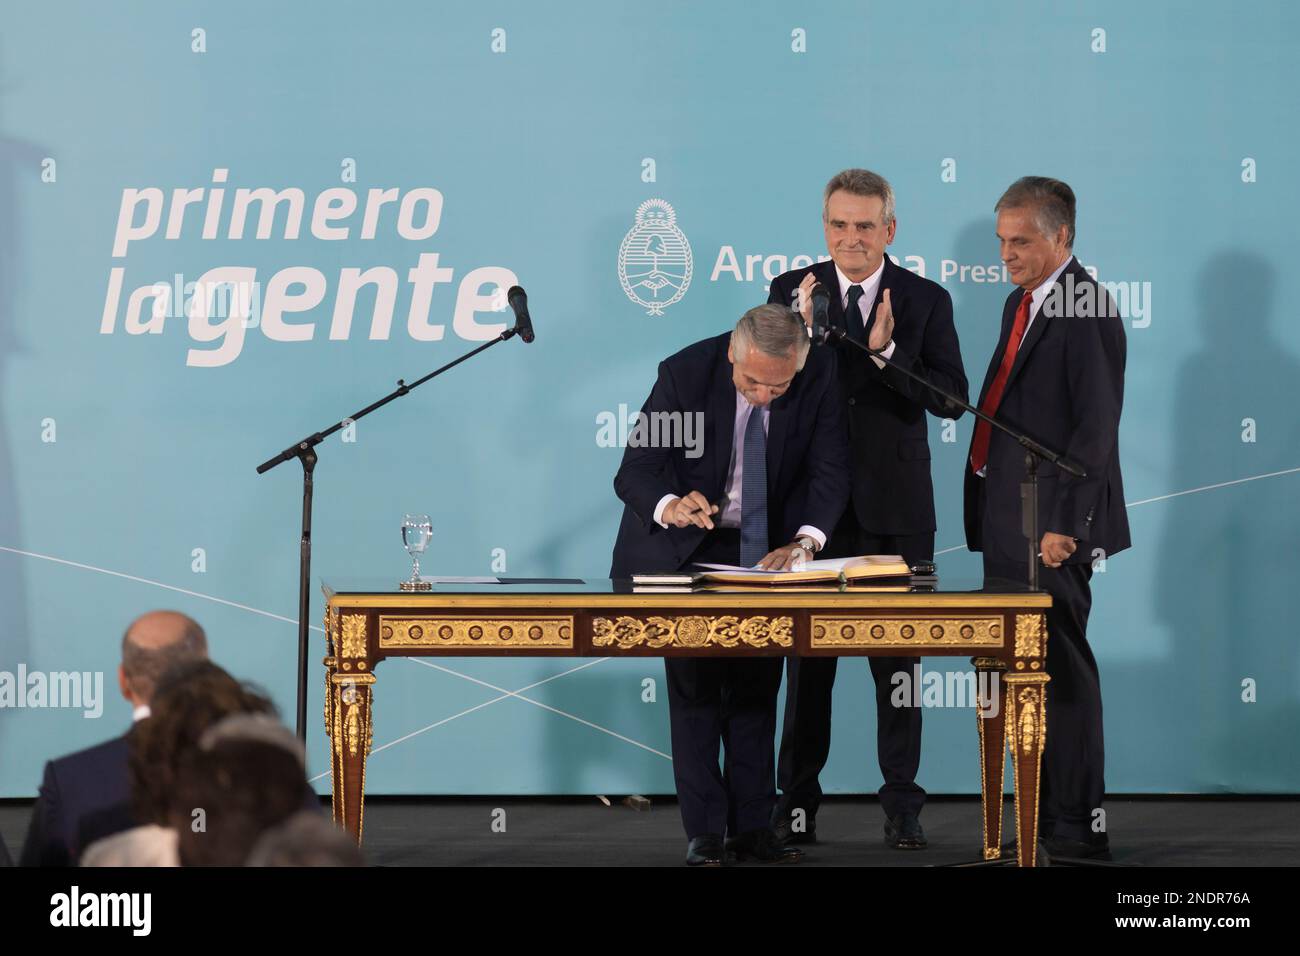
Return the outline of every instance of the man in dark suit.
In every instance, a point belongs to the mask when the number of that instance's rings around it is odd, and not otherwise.
[[[893,190],[884,178],[867,170],[849,169],[834,176],[825,188],[823,221],[830,261],[781,274],[771,285],[770,301],[794,305],[811,325],[811,291],[817,283],[828,291],[830,324],[965,400],[967,384],[954,325],[951,298],[941,286],[894,264],[885,253],[896,232]],[[899,554],[912,565],[933,559],[935,522],[926,414],[955,418],[961,411],[948,409],[943,398],[846,342],[835,347],[850,431],[852,470],[852,500],[828,547],[826,555]],[[816,815],[822,794],[818,779],[830,748],[832,694],[837,658],[789,658],[787,666],[787,696],[778,772],[782,794],[773,820],[780,837],[791,842],[816,842]],[[912,674],[919,657],[871,658],[876,697],[878,758],[884,782],[880,790],[887,844],[900,849],[921,849],[927,844],[919,818],[926,792],[915,781],[920,759],[921,709],[891,706],[894,673]]]
[[[1126,353],[1125,331],[1113,302],[1073,256],[1076,199],[1068,184],[1043,177],[1024,177],[1012,185],[996,204],[1001,257],[1016,286],[1004,305],[1000,337],[981,389],[979,407],[1080,466],[1087,476],[1079,479],[1046,462],[1039,465],[1040,584],[1054,599],[1047,616],[1047,729],[1040,794],[1040,833],[1051,856],[1106,857],[1109,851],[1100,811],[1105,787],[1102,708],[1097,665],[1086,638],[1093,563],[1131,546],[1117,449]],[[1022,532],[1020,484],[1025,475],[1024,451],[1014,439],[981,423],[975,430],[965,474],[964,500],[967,541],[971,550],[982,551],[986,578],[1028,580],[1027,542]]]
[[[849,481],[846,431],[832,350],[812,349],[803,322],[789,308],[768,304],[747,311],[733,332],[699,342],[662,361],[654,387],[613,484],[625,507],[614,550],[611,577],[624,578],[636,572],[675,570],[700,561],[784,570],[822,546],[846,505]],[[692,865],[717,865],[724,861],[723,833],[732,836],[725,849],[767,861],[797,861],[802,851],[775,841],[769,824],[775,800],[775,703],[781,676],[781,658],[665,658],[676,785]],[[646,441],[651,427],[660,435],[675,422],[678,434],[703,436],[703,445]],[[718,768],[719,744],[726,744],[725,768]]]
[[[87,749],[47,762],[19,862],[24,866],[76,866],[83,848],[93,841],[135,826],[128,769],[129,733]],[[207,658],[207,640],[201,627],[189,617],[174,611],[153,611],[133,621],[123,638],[119,680],[120,691],[133,706],[133,723],[147,718],[159,678],[170,668],[184,661]]]

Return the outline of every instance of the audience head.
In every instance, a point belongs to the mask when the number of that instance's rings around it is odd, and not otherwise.
[[[241,713],[225,718],[205,731],[196,747],[181,756],[171,808],[171,825],[178,831],[180,860],[183,866],[243,866],[259,837],[303,809],[308,787],[305,775],[303,748],[293,733],[268,714]]]
[[[207,658],[207,641],[202,627],[190,617],[175,611],[161,610],[146,613],[131,623],[122,638],[122,655],[119,670],[119,686],[124,697],[137,707],[150,704],[162,675],[179,664]]]
[[[364,858],[354,839],[323,814],[310,811],[300,811],[282,823],[265,832],[255,845],[245,865],[264,867],[307,867],[364,866]]]
[[[136,724],[131,733],[130,771],[136,816],[139,822],[169,826],[177,776],[183,757],[197,749],[204,732],[224,718],[234,714],[257,714],[274,715],[276,709],[270,699],[252,686],[239,682],[218,665],[206,660],[182,662],[160,677],[151,705],[152,717]]]

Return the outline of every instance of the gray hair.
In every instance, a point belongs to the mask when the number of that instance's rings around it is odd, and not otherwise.
[[[810,341],[805,323],[791,308],[777,304],[764,304],[748,310],[738,322],[732,335],[733,353],[740,358],[748,354],[751,348],[756,348],[763,354],[779,358],[788,358],[794,351],[797,362],[797,370],[802,370],[810,347]]]
[[[321,813],[303,810],[265,832],[254,846],[246,862],[248,867],[304,867],[365,866],[364,858],[356,842]]]
[[[177,639],[158,646],[143,646],[132,639],[134,624],[125,633],[122,640],[122,670],[133,691],[147,702],[151,700],[162,677],[170,670],[184,664],[206,659],[208,654],[207,640],[203,628],[194,620],[177,612],[170,612],[182,621]]]
[[[1032,208],[1035,223],[1041,234],[1053,240],[1062,225],[1068,228],[1066,247],[1072,249],[1075,237],[1076,198],[1074,192],[1065,182],[1052,178],[1037,176],[1027,176],[1019,179],[1010,186],[995,205],[995,213],[1008,208]]]
[[[224,741],[246,741],[280,748],[295,758],[299,765],[305,768],[305,751],[302,744],[295,735],[271,715],[259,713],[234,713],[209,726],[199,738],[199,751],[210,751]]]
[[[825,188],[824,197],[823,219],[827,220],[829,199],[833,193],[841,190],[863,197],[879,197],[883,203],[882,224],[887,225],[895,220],[895,199],[892,187],[885,178],[869,170],[854,168],[843,170],[832,177]]]

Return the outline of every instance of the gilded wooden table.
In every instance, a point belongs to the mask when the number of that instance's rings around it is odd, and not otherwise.
[[[430,592],[405,592],[375,581],[354,587],[326,584],[325,727],[331,741],[333,817],[361,842],[366,761],[371,747],[377,664],[393,656],[656,656],[970,656],[979,682],[996,681],[999,706],[977,709],[983,815],[983,856],[989,860],[1000,857],[1004,764],[1008,743],[1012,754],[1019,865],[1035,865],[1040,767],[1045,742],[1047,609],[1051,597],[1008,582],[977,582],[969,589],[936,588],[888,591],[853,588],[743,590],[683,593],[634,593],[626,581],[530,581],[495,584],[439,584]]]

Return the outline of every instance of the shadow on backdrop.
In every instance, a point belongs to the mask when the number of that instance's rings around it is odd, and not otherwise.
[[[23,275],[24,221],[20,202],[21,184],[38,182],[41,174],[41,159],[49,153],[41,147],[0,133],[0,546],[22,550],[19,502],[11,439],[4,427],[10,368],[13,359],[23,352],[19,342],[17,308],[19,277]],[[18,663],[29,662],[30,650],[26,584],[23,562],[31,560],[8,551],[0,551],[0,607],[4,610],[0,626],[0,671],[14,672]],[[12,86],[5,84],[0,93],[12,92]],[[0,722],[0,733],[5,733],[5,722]]]
[[[1128,670],[1112,677],[1113,693],[1144,702],[1164,732],[1152,734],[1148,747],[1177,741],[1194,755],[1194,789],[1206,792],[1293,791],[1299,760],[1294,742],[1300,727],[1296,626],[1300,605],[1300,516],[1294,504],[1300,481],[1300,473],[1189,494],[1140,507],[1165,510],[1158,551],[1147,559],[1158,563],[1156,612],[1170,628],[1172,655],[1149,669]],[[1196,289],[1200,335],[1197,351],[1183,363],[1176,380],[1168,493],[1300,467],[1300,421],[1294,400],[1300,365],[1277,336],[1276,272],[1261,254],[1226,250],[1202,265]],[[1256,684],[1257,703],[1243,702],[1244,680]]]

